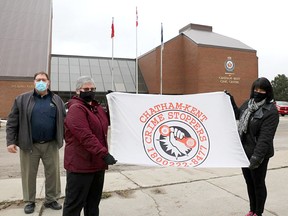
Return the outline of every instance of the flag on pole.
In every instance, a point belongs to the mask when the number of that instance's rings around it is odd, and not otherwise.
[[[138,27],[138,11],[136,6],[136,27]]]
[[[113,38],[115,34],[114,27],[114,17],[112,17],[112,21],[111,30],[111,38]]]

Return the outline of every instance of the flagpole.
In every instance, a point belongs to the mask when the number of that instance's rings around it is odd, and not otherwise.
[[[135,82],[136,80],[135,84],[136,94],[138,94],[139,90],[138,71],[138,11],[136,6],[136,56],[135,71]]]
[[[112,43],[112,61],[111,65],[112,63],[111,70],[111,81],[112,83],[111,82],[112,87],[111,85],[111,90],[114,91],[114,17],[112,17],[111,33]]]
[[[163,80],[162,82],[163,76],[163,68],[162,64],[163,58],[163,25],[161,22],[161,45],[160,60],[160,93],[162,96],[163,84]]]

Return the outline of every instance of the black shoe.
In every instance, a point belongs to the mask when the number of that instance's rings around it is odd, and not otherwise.
[[[27,204],[26,205],[24,208],[24,212],[27,214],[30,214],[34,212],[35,208],[35,203],[34,202],[30,202]]]
[[[50,203],[46,203],[45,201],[44,205],[46,208],[50,208],[54,210],[58,210],[62,209],[62,205],[57,202],[58,201],[54,201]]]

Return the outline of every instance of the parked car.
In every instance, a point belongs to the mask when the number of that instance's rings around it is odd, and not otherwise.
[[[288,102],[286,101],[276,101],[276,106],[278,110],[278,112],[281,116],[288,115]]]

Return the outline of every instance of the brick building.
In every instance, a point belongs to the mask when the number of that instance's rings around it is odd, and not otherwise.
[[[39,71],[45,71],[49,73],[51,82],[50,89],[60,95],[66,102],[74,93],[74,87],[76,80],[79,76],[86,75],[93,77],[96,82],[98,99],[104,100],[107,90],[111,90],[135,93],[136,77],[138,77],[139,93],[149,93],[158,94],[160,90],[160,64],[163,69],[162,94],[190,94],[228,90],[233,94],[238,104],[248,97],[251,84],[258,76],[258,60],[255,50],[235,39],[214,33],[211,26],[190,24],[181,29],[178,35],[165,43],[162,53],[162,65],[161,61],[161,46],[157,47],[143,55],[138,57],[138,76],[136,76],[136,59],[115,58],[112,64],[111,58],[59,55],[51,55],[51,46],[52,0],[43,0],[39,1],[31,0],[19,1],[1,0],[0,5],[0,12],[1,16],[0,27],[0,118],[7,118],[14,100],[17,95],[33,89],[33,74]],[[112,85],[112,70],[114,73]]]
[[[191,94],[227,90],[232,93],[236,100],[237,104],[242,103],[249,96],[251,84],[258,76],[258,58],[255,50],[235,39],[214,33],[211,26],[207,26],[194,24],[190,24],[179,30],[179,35],[166,42],[162,51],[162,94]],[[153,50],[139,57],[139,67],[141,71],[148,89],[149,93],[160,93],[160,77],[161,45]]]

